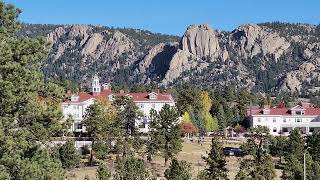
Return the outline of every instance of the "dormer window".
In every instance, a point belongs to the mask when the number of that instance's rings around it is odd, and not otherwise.
[[[269,108],[265,108],[264,110],[263,108],[263,114],[270,114],[270,109]]]
[[[79,96],[77,95],[72,95],[71,97],[71,101],[78,101],[79,100]]]
[[[150,100],[154,100],[157,99],[157,94],[152,92],[152,93],[149,94],[149,98]]]

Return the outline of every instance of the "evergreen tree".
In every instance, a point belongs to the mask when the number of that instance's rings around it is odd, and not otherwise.
[[[181,114],[189,110],[190,106],[192,106],[195,112],[196,111],[200,111],[201,107],[201,103],[200,98],[201,90],[197,87],[193,85],[187,84],[183,84],[182,86],[178,88],[177,101],[176,105],[180,114]]]
[[[0,1],[0,38],[1,40],[0,47],[0,140],[1,144],[0,149],[0,160],[1,176],[6,180],[8,176],[12,179],[40,179],[61,178],[65,176],[59,159],[55,159],[51,150],[47,145],[52,137],[62,131],[62,113],[60,107],[63,95],[63,89],[58,86],[50,84],[45,85],[41,69],[42,60],[46,59],[47,54],[45,38],[31,38],[17,37],[16,34],[20,29],[20,24],[17,19],[21,11],[13,6]]]
[[[137,152],[141,149],[143,141],[140,137],[139,134],[136,124],[136,120],[141,118],[143,114],[142,113],[139,109],[139,107],[134,103],[132,98],[128,96],[120,96],[122,97],[117,97],[113,103],[116,108],[117,108],[119,116],[120,124],[124,132],[123,137],[124,135],[124,139],[122,142],[121,147],[119,147],[119,150],[123,153],[121,154],[125,155],[129,153],[133,150]]]
[[[78,151],[76,149],[74,145],[74,141],[68,140],[67,142],[60,147],[58,151],[59,151],[59,156],[63,167],[66,168],[72,168],[74,167],[80,163],[80,155]]]
[[[98,99],[94,104],[90,105],[85,116],[84,121],[88,135],[92,138],[92,149],[90,155],[90,163],[92,166],[93,162],[93,150],[99,150],[95,149],[101,147],[101,146],[95,144],[96,142],[103,143],[109,142],[109,147],[111,147],[111,143],[115,138],[120,137],[121,137],[121,132],[118,127],[118,119],[117,112],[114,106],[109,102],[105,99]]]
[[[151,111],[150,115],[152,120],[151,120],[149,136],[151,137],[149,141],[148,145],[151,145],[158,144],[154,147],[157,149],[152,152],[155,152],[160,151],[165,159],[165,164],[166,166],[168,160],[173,158],[179,151],[181,151],[182,146],[181,141],[182,143],[181,136],[180,127],[178,123],[178,119],[179,115],[175,108],[176,107],[171,107],[170,105],[165,104],[158,114],[155,110]]]
[[[312,132],[314,133],[310,136],[307,136],[307,147],[309,147],[308,151],[312,157],[313,160],[320,162],[320,133],[318,132]]]
[[[218,123],[220,128],[223,129],[227,127],[227,121],[225,115],[224,109],[222,104],[220,104],[218,108],[217,115]]]
[[[289,138],[287,143],[286,152],[285,156],[287,157],[292,155],[293,156],[298,157],[296,158],[301,159],[303,156],[304,148],[305,150],[304,140],[300,133],[300,130],[297,128],[295,128],[290,134],[288,138]]]
[[[225,157],[223,153],[222,143],[214,139],[212,139],[211,149],[209,153],[208,152],[208,156],[203,158],[206,162],[208,166],[201,174],[199,177],[201,179],[208,180],[211,179],[228,179],[227,176],[226,162]]]
[[[116,170],[115,169],[116,172],[114,176],[114,179],[119,180],[143,180],[148,179],[149,175],[148,170],[147,172],[146,167],[143,160],[135,158],[136,157],[131,156],[127,156],[122,159],[118,159],[116,163],[117,163]]]
[[[112,175],[111,177],[111,173],[106,164],[102,163],[100,163],[98,168],[97,171],[96,175],[98,179],[99,180],[107,180],[111,179]]]
[[[270,156],[268,147],[272,138],[269,134],[269,129],[265,127],[254,127],[256,128],[251,128],[249,132],[250,132],[251,136],[247,140],[247,142],[241,147],[252,157],[242,159],[239,172],[235,178],[239,180],[243,180],[265,179],[270,180],[274,179],[275,175],[274,167],[271,156]]]
[[[191,178],[191,168],[190,164],[189,164],[185,161],[178,161],[178,160],[174,158],[171,163],[169,167],[165,172],[165,178],[168,180],[190,180]]]
[[[284,155],[285,155],[288,141],[287,138],[288,137],[281,136],[277,136],[272,138],[271,143],[269,147],[270,151],[270,153],[272,156],[276,156],[280,158],[279,160],[281,164],[281,160]]]

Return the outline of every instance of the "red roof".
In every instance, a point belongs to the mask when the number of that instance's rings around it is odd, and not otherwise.
[[[111,89],[104,89],[106,90],[102,90],[99,94],[89,93],[84,92],[80,92],[77,94],[79,97],[78,101],[70,101],[70,99],[69,99],[64,102],[83,102],[92,98],[102,97],[106,97],[110,95],[111,93],[112,95],[112,93]]]
[[[270,112],[267,114],[265,115],[291,115],[291,109],[285,108],[269,108]],[[305,111],[304,115],[309,116],[320,116],[320,108],[308,107],[309,108],[305,108],[304,107]],[[261,108],[257,109],[250,109],[247,111],[247,115],[263,115],[263,109]]]
[[[152,94],[150,93],[116,93],[115,96],[123,96],[127,95],[132,97],[135,102],[143,101],[146,102],[156,102],[160,101],[165,102],[173,101],[171,94],[162,93],[156,94],[158,93],[153,93],[156,95],[156,99],[149,99],[149,94]],[[111,89],[107,89],[102,91],[98,94],[95,94],[83,92],[78,93],[79,98],[78,101],[72,101],[73,102],[83,102],[92,98],[103,97],[107,97],[112,94],[112,93]],[[69,100],[68,100],[64,102],[72,102]]]
[[[163,102],[173,101],[173,99],[171,95],[172,94],[161,93],[157,94],[159,93],[153,93],[156,95],[156,99],[149,99],[149,94],[152,94],[150,93],[118,93],[114,95],[117,96],[123,96],[127,95],[132,97],[133,99],[133,101],[148,101],[152,102],[157,101],[165,101]]]

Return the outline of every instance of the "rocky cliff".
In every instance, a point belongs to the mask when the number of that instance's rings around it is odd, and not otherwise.
[[[254,91],[269,92],[288,91],[293,92],[306,93],[320,88],[320,27],[315,25],[279,23],[266,23],[262,24],[245,24],[230,32],[216,30],[206,24],[189,26],[181,38],[173,36],[152,33],[148,31],[139,30],[80,25],[63,26],[37,25],[25,25],[19,35],[24,36],[30,36],[45,35],[49,43],[49,56],[44,65],[43,69],[47,78],[59,81],[70,80],[85,85],[94,73],[98,73],[104,81],[108,81],[115,84],[130,85],[137,83],[148,83],[155,82],[164,86],[172,86],[187,81],[204,86],[215,88],[225,86],[245,87]]]

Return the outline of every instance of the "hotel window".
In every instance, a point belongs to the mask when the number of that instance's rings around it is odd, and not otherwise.
[[[296,122],[302,122],[302,119],[298,118],[294,120],[296,120]]]
[[[273,132],[277,132],[277,128],[275,126],[273,129]]]
[[[309,132],[314,132],[314,128],[309,128]]]
[[[141,103],[139,106],[141,107],[139,108],[144,108],[144,104]]]
[[[273,122],[276,122],[276,118],[273,118]]]
[[[261,122],[261,118],[258,118],[258,122]]]
[[[283,132],[288,132],[288,128],[283,128]]]
[[[77,124],[77,129],[82,129],[82,124]]]
[[[285,119],[284,117],[283,122],[286,122],[286,118]]]
[[[155,108],[155,103],[153,103],[151,104],[152,108]]]

